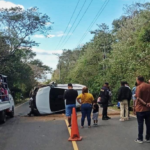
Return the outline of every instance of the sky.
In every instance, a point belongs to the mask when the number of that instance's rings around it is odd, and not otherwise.
[[[27,9],[35,6],[38,7],[40,12],[48,15],[51,19],[52,25],[51,23],[52,28],[51,33],[48,38],[43,36],[44,35],[36,34],[31,38],[41,45],[37,47],[33,47],[33,51],[37,54],[36,58],[41,60],[45,64],[55,69],[57,65],[58,61],[57,57],[52,54],[55,53],[61,54],[63,49],[72,49],[72,50],[78,46],[81,46],[92,39],[93,35],[88,32],[97,29],[97,24],[106,23],[111,30],[113,20],[120,18],[120,16],[124,14],[123,6],[132,4],[136,2],[150,2],[150,0],[7,0],[9,1],[4,0],[0,0],[0,8],[8,8],[12,7],[19,6],[25,9]],[[97,15],[97,20],[93,20]],[[76,7],[76,11],[74,11],[75,9]],[[84,37],[84,39],[81,38]]]

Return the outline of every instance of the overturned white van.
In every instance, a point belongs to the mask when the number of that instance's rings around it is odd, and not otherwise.
[[[35,98],[35,102],[36,108],[41,115],[46,114],[50,114],[58,112],[65,110],[65,108],[66,102],[63,97],[64,93],[68,88],[68,85],[66,84],[58,84],[56,85],[49,85],[39,88],[36,94]],[[78,84],[73,84],[73,89],[77,90],[79,95],[80,94],[82,93],[82,88],[86,86]],[[75,106],[80,107],[80,105],[77,101]]]

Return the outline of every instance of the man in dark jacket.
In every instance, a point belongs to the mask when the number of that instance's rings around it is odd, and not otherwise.
[[[109,89],[108,88],[109,84],[107,83],[106,82],[102,88],[101,88],[99,97],[101,98],[101,102],[100,102],[103,108],[102,116],[102,120],[106,120],[111,119],[111,118],[107,116],[107,112],[109,99]]]
[[[129,110],[128,103],[130,100],[132,96],[132,92],[131,91],[128,87],[125,86],[125,82],[121,82],[121,87],[119,89],[118,94],[118,98],[117,98],[120,103],[120,111],[121,109],[120,116],[120,121],[130,120],[129,119]],[[124,115],[125,112],[125,117]]]

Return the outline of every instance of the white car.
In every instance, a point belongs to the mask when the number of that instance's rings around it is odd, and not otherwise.
[[[7,94],[8,99],[6,100],[2,100],[1,97],[3,95],[0,95],[0,123],[5,123],[6,121],[6,116],[13,117],[14,117],[14,107],[15,107],[13,98],[7,84],[7,76],[0,74],[1,84],[3,84],[7,90],[8,91]]]
[[[46,114],[50,114],[58,112],[65,110],[65,105],[66,105],[65,101],[63,97],[64,93],[68,88],[68,85],[66,84],[57,84],[56,86],[52,86],[48,85],[44,87],[39,88],[39,89],[36,95],[35,102],[36,107],[38,111],[41,115]],[[82,93],[82,88],[86,86],[78,84],[73,84],[73,89],[77,90],[79,95],[80,94]],[[75,106],[80,107],[80,105],[77,101]]]

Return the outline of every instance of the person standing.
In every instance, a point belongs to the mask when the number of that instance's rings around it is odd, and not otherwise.
[[[5,95],[4,91],[3,84],[1,84],[0,89],[1,93],[1,97],[2,101],[5,101]]]
[[[135,84],[135,88],[134,86],[132,90],[132,94],[133,106],[133,111],[135,115],[135,110],[136,100],[135,93],[136,95],[137,82]]]
[[[136,99],[135,94],[136,94],[137,82],[136,82],[134,87],[132,89],[132,100],[135,101]]]
[[[128,109],[129,111],[128,111],[128,115],[130,119],[130,110],[131,110],[130,103],[131,102],[131,99],[130,100],[128,100]],[[126,87],[128,87],[131,90],[130,86],[129,86],[128,82],[125,81],[124,83]],[[132,91],[131,91],[132,92]]]
[[[137,117],[138,125],[138,138],[134,141],[138,143],[143,143],[143,129],[144,121],[145,119],[146,129],[146,138],[145,136],[146,141],[144,142],[150,142],[150,84],[145,83],[144,81],[144,77],[140,76],[139,75],[136,79],[138,85],[136,91],[136,104],[135,108]],[[141,101],[145,101],[144,102],[143,104],[139,99],[139,98],[143,100]]]
[[[88,126],[90,129],[91,125],[91,118],[92,104],[94,100],[94,98],[92,94],[88,93],[88,88],[86,87],[85,86],[82,90],[82,94],[80,94],[77,98],[78,103],[81,104],[81,111],[82,115],[81,122],[81,127],[84,128],[84,124],[85,118],[87,115]]]
[[[93,103],[93,121],[94,125],[97,125],[98,124],[98,120],[99,110],[99,104],[98,106],[97,101],[96,99]]]
[[[68,89],[64,94],[64,98],[66,101],[66,116],[68,117],[68,121],[69,125],[68,127],[71,127],[71,121],[72,109],[75,108],[76,108],[76,99],[78,95],[78,94],[77,90],[74,90],[72,85],[70,82],[68,85]]]
[[[102,116],[102,120],[106,120],[111,119],[111,118],[107,116],[108,104],[110,96],[109,95],[109,88],[108,90],[109,84],[107,83],[106,82],[102,88],[101,87],[99,98],[100,96],[101,101],[101,103],[100,101],[102,108],[103,106]]]
[[[33,114],[34,116],[34,107],[33,100],[32,96],[29,100],[29,106],[31,110],[30,111],[28,114],[28,116],[31,116]]]
[[[121,82],[121,86],[118,91],[118,98],[117,98],[120,103],[120,112],[121,110],[120,115],[120,121],[130,120],[129,119],[129,112],[128,101],[131,99],[132,95],[131,90],[127,87],[125,86],[125,82]],[[125,111],[125,115],[124,113]]]

